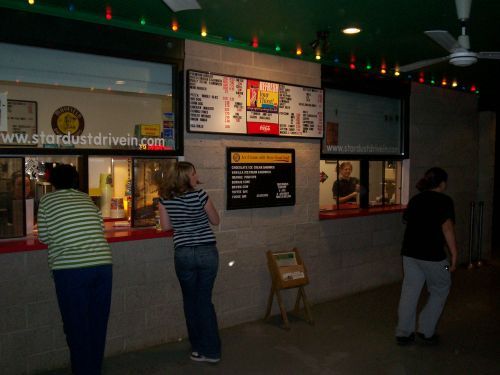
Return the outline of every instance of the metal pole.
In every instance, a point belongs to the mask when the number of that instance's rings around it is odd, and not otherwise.
[[[477,240],[478,256],[476,264],[477,267],[481,267],[483,264],[483,262],[481,258],[482,247],[483,225],[483,215],[484,203],[485,202],[481,201],[478,204],[478,236]]]
[[[470,216],[469,220],[470,224],[469,233],[469,262],[467,266],[467,269],[472,269],[474,266],[472,262],[472,253],[474,241],[474,228],[475,208],[475,201],[471,202]]]

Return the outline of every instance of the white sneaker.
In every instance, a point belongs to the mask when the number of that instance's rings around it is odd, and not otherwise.
[[[201,355],[197,352],[192,352],[190,358],[191,360],[199,362],[218,363],[220,360],[220,358],[211,358]]]

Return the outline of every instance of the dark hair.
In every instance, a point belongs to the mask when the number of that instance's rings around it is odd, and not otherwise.
[[[53,168],[50,177],[50,181],[56,189],[69,189],[73,188],[77,189],[79,184],[79,176],[77,171],[75,167],[68,164],[60,164]]]
[[[423,178],[422,178],[417,182],[416,187],[419,191],[424,191],[433,189],[439,186],[443,182],[447,182],[448,178],[448,173],[441,168],[437,167],[433,167],[428,170],[425,174]]]

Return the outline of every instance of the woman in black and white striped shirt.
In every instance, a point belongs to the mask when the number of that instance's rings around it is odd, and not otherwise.
[[[210,226],[219,224],[219,215],[208,195],[203,189],[196,189],[198,182],[198,178],[195,167],[190,162],[177,162],[172,168],[167,178],[163,180],[160,189],[161,198],[159,203],[160,221],[163,230],[174,229],[175,269],[183,293],[184,312],[190,341],[192,348],[191,359],[195,361],[216,363],[220,361],[221,349],[216,313],[212,301],[212,292],[218,269],[218,253],[215,236]]]

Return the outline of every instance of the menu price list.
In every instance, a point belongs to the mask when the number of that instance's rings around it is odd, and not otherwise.
[[[228,172],[227,209],[237,209],[261,207],[276,206],[286,206],[295,204],[295,171],[293,149],[290,158],[291,162],[272,162],[261,163],[255,162],[255,158],[249,161],[230,162],[234,159],[235,154],[234,149],[227,149],[232,151],[228,151]],[[244,155],[245,151],[235,153],[238,155]],[[283,150],[279,150],[279,154],[283,154]],[[269,150],[263,153],[269,155]]]
[[[224,76],[209,73],[189,71],[189,118],[191,130],[214,132],[241,133],[246,133],[246,123],[245,102],[246,98],[245,89],[245,80],[240,78]]]
[[[279,136],[323,138],[323,112],[324,102],[322,89],[260,81],[237,77],[220,75],[190,70],[188,76],[188,88],[189,130],[195,132],[225,133],[254,135],[258,134]]]
[[[280,135],[293,136],[316,137],[322,137],[323,133],[323,91],[319,89],[286,85],[280,85],[279,100],[279,113]]]

